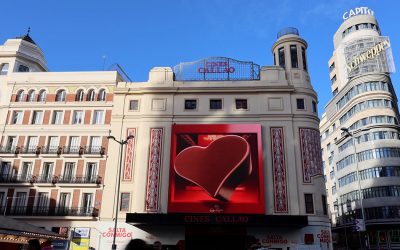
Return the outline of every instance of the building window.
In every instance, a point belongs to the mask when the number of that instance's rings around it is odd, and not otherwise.
[[[321,198],[322,198],[322,202],[323,214],[326,215],[327,215],[327,200],[325,195],[322,195]]]
[[[5,203],[4,205],[6,199],[5,194],[5,192],[0,192],[0,207],[3,207],[1,208],[5,207]]]
[[[82,124],[83,120],[83,111],[79,110],[78,111],[74,111],[73,114],[72,124]]]
[[[95,92],[92,88],[91,90],[89,90],[87,94],[87,99],[85,100],[90,101],[94,101],[95,99]]]
[[[24,182],[30,179],[32,167],[32,162],[23,162],[22,166],[23,167],[19,169],[19,174],[18,178],[19,180]]]
[[[45,90],[41,90],[39,93],[38,97],[38,101],[41,102],[45,102],[46,100],[46,92]]]
[[[15,199],[14,205],[12,209],[12,212],[16,214],[24,214],[25,212],[26,206],[25,208],[26,202],[27,193],[25,192],[17,192],[16,195],[17,196],[13,198]]]
[[[87,163],[85,179],[86,182],[92,183],[96,182],[97,176],[97,163],[96,163],[91,162]]]
[[[82,200],[82,211],[85,215],[89,215],[92,214],[93,210],[93,193],[83,193]]]
[[[338,94],[338,88],[337,88],[332,92],[332,96],[334,96]]]
[[[336,75],[334,75],[331,80],[331,84],[334,84],[335,83],[337,79]]]
[[[45,162],[43,165],[43,166],[40,178],[42,181],[47,182],[51,181],[53,170],[53,163],[51,162]]]
[[[298,68],[298,61],[297,50],[297,46],[295,45],[290,45],[290,50],[291,60],[291,64],[292,68]]]
[[[59,90],[56,95],[56,102],[61,102],[65,101],[66,97],[66,91],[64,90]]]
[[[282,47],[278,49],[278,55],[279,61],[279,65],[284,68],[285,66],[285,58],[284,47]]]
[[[69,146],[69,153],[78,153],[80,148],[79,137],[77,136],[72,136],[70,137]]]
[[[28,138],[27,149],[29,153],[33,153],[36,152],[37,147],[39,142],[38,141],[38,137],[36,136],[29,136]]]
[[[305,108],[305,104],[304,99],[300,98],[299,98],[297,99],[296,100],[297,109],[299,110],[304,110]]]
[[[139,100],[130,100],[130,103],[129,110],[134,111],[138,111],[139,109]]]
[[[121,211],[129,211],[130,197],[130,193],[121,193],[120,212]]]
[[[248,110],[247,99],[236,99],[235,102],[235,106],[236,110],[247,110],[247,108]]]
[[[25,93],[24,95],[24,90],[19,90],[16,97],[16,101],[18,102],[22,102],[24,101]]]
[[[314,101],[312,101],[312,108],[314,113],[317,113],[317,103]]]
[[[30,70],[28,69],[30,68],[24,65],[19,65],[18,70],[18,72],[29,72]]]
[[[31,124],[41,124],[42,122],[43,112],[41,111],[33,111],[32,120]]]
[[[210,110],[221,110],[222,108],[222,99],[211,99],[210,102]]]
[[[99,91],[97,100],[100,101],[105,101],[106,99],[106,91],[104,89],[100,89]]]
[[[4,178],[2,179],[7,179],[9,176],[11,170],[12,170],[11,166],[11,162],[7,162],[3,161],[0,166],[0,177]],[[2,204],[0,201],[0,208]]]
[[[12,119],[11,124],[21,124],[23,115],[23,112],[21,111],[13,111],[13,115]]]
[[[54,111],[53,114],[52,124],[62,124],[63,122],[63,111]]]
[[[101,140],[100,136],[91,136],[90,139],[89,149],[91,153],[99,153],[101,149]]]
[[[37,214],[46,215],[48,214],[48,209],[49,193],[47,192],[39,192],[37,197],[36,212]]]
[[[63,176],[62,177],[62,181],[67,183],[73,180],[75,173],[75,163],[70,162],[66,162],[64,168]]]
[[[15,151],[17,143],[17,141],[16,136],[8,136],[8,138],[6,146],[6,150],[7,152],[11,152]]]
[[[304,194],[305,204],[305,209],[307,214],[312,214],[314,213],[313,196],[312,194]]]
[[[330,72],[332,72],[335,68],[335,63],[333,62],[329,67]]]
[[[185,110],[193,110],[197,109],[197,100],[195,99],[186,99],[184,105],[185,103]]]
[[[83,101],[84,99],[84,92],[81,88],[80,90],[78,90],[75,97],[75,101]]]
[[[56,136],[50,136],[48,140],[48,146],[47,151],[50,153],[56,153],[58,149],[59,144],[58,137]]]
[[[28,93],[27,101],[32,102],[36,101],[35,100],[35,90],[30,90]]]
[[[92,124],[103,124],[103,119],[104,111],[100,110],[95,110],[93,115],[93,119]]]
[[[6,75],[8,74],[9,64],[7,63],[5,63],[1,65],[0,71],[0,75]]]
[[[305,49],[304,47],[301,47],[302,52],[302,56],[303,68],[305,70],[307,70],[306,56]]]

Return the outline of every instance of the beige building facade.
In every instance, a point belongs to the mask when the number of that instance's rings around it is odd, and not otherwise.
[[[399,116],[397,99],[389,74],[392,70],[392,60],[390,42],[387,37],[382,36],[378,22],[370,10],[365,14],[355,14],[364,6],[352,10],[354,15],[346,19],[337,30],[333,38],[334,46],[334,51],[329,63],[332,93],[333,97],[326,106],[320,125],[322,153],[327,190],[329,208],[334,230],[338,233],[337,242],[340,246],[353,248],[360,244],[374,248],[396,249],[399,245],[399,217],[400,211],[399,188],[398,184],[400,179],[399,152],[399,129],[398,122]],[[357,225],[361,233],[352,233]]]
[[[117,231],[133,231],[133,238],[141,238],[149,243],[159,241],[173,249],[201,249],[210,249],[212,243],[221,249],[246,249],[245,245],[251,243],[275,249],[331,249],[330,224],[327,215],[326,199],[319,147],[317,96],[311,84],[308,72],[306,55],[307,43],[299,37],[296,29],[287,29],[280,33],[272,48],[275,61],[274,65],[261,67],[227,58],[209,58],[195,62],[181,64],[173,68],[159,67],[151,69],[148,82],[119,82],[114,92],[114,107],[111,122],[112,134],[119,140],[124,140],[130,135],[134,136],[123,149],[119,221]],[[200,157],[194,152],[187,153],[196,148],[210,149],[225,139],[234,136],[245,138],[250,145],[252,157],[256,155],[260,156],[257,167],[254,161],[251,175],[235,188],[229,199],[223,199],[217,195],[206,194],[207,188],[224,164],[224,160],[240,153],[228,144],[219,149],[218,157],[205,154]],[[119,159],[119,148],[110,145],[109,157],[105,176],[116,176]],[[101,210],[101,222],[113,229],[114,206],[110,203]],[[115,196],[116,179],[105,185],[104,197]],[[128,242],[122,237],[117,240],[118,249]],[[186,152],[189,163],[181,165],[180,161]],[[207,168],[215,162],[220,162],[215,167]],[[251,140],[257,136],[259,143]],[[207,157],[214,159],[208,162]]]

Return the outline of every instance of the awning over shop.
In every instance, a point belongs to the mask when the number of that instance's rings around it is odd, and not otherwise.
[[[41,243],[47,240],[54,240],[65,239],[65,237],[53,232],[28,224],[24,222],[3,216],[0,216],[0,242],[14,243],[19,244],[26,244],[29,239],[38,239]]]
[[[272,215],[244,214],[206,214],[176,213],[162,214],[140,213],[128,213],[126,216],[126,222],[135,225],[158,225],[162,226],[175,225],[236,225],[253,226],[276,227],[284,227],[301,228],[308,225],[308,221],[307,216]]]

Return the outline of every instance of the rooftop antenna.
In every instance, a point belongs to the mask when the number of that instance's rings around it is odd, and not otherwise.
[[[29,25],[27,32],[28,37],[30,33],[30,29],[31,29]]]

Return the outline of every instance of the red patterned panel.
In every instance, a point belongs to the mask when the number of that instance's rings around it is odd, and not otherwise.
[[[134,147],[136,138],[134,138],[129,140],[127,146],[126,145],[125,162],[123,174],[123,181],[132,181],[133,177],[133,172],[134,152]],[[127,136],[132,135],[136,137],[136,128],[131,128],[127,129]]]
[[[303,183],[311,183],[312,176],[323,175],[321,150],[320,138],[320,134],[318,130],[310,128],[299,128],[300,140],[301,151],[303,172]]]
[[[146,195],[146,203],[145,207],[147,212],[158,212],[159,210],[160,175],[161,166],[162,158],[161,160],[162,154],[162,143],[164,128],[152,128],[150,134],[150,148],[148,168]]]
[[[271,141],[273,162],[273,170],[274,192],[274,209],[275,213],[288,213],[288,207],[287,186],[285,154],[284,143],[284,136],[282,127],[271,127]]]

